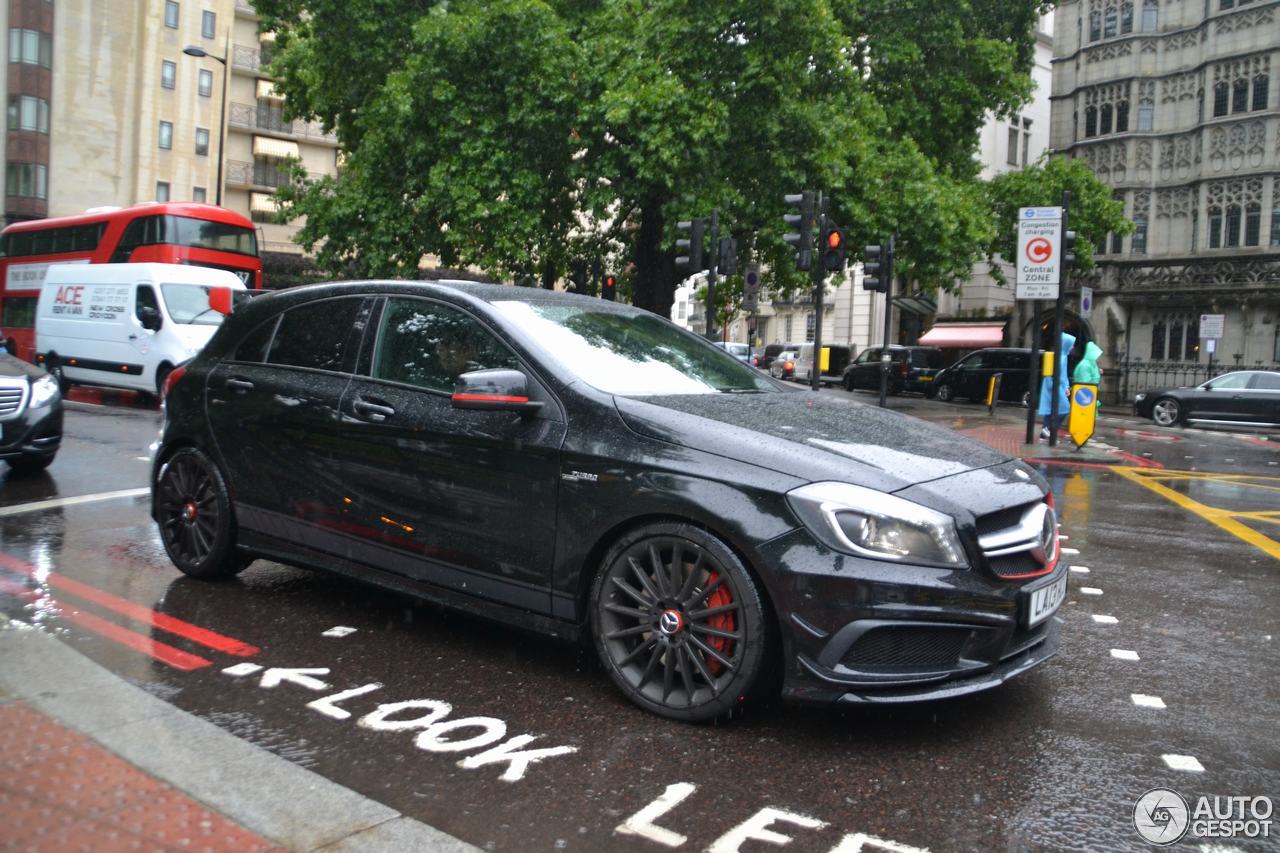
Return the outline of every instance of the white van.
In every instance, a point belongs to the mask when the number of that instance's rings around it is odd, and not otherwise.
[[[246,290],[238,276],[229,271],[186,265],[139,263],[135,264],[65,265],[51,266],[40,292],[35,323],[37,360],[63,383],[78,382],[159,393],[170,370],[197,354],[221,324],[235,292]]]
[[[852,359],[853,349],[847,345],[829,344],[822,347],[829,351],[827,369],[821,373],[821,382],[826,383],[838,383],[842,381],[844,369]],[[813,343],[805,343],[799,347],[794,369],[794,379],[804,383],[811,382],[815,356]]]

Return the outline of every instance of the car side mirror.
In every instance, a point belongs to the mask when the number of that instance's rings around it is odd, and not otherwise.
[[[530,400],[528,393],[528,379],[522,371],[507,369],[487,369],[463,373],[457,377],[452,397],[452,407],[459,409],[505,411],[526,415],[537,411],[544,405],[539,401]]]
[[[145,306],[140,309],[139,316],[140,322],[143,328],[152,331],[158,331],[162,326],[162,319],[159,310],[150,306]]]

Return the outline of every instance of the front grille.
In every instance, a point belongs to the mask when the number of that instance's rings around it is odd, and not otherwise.
[[[26,393],[25,382],[23,386],[0,386],[0,418],[16,417],[24,408]]]
[[[971,631],[963,628],[936,628],[921,626],[881,627],[870,629],[858,639],[843,656],[841,663],[851,669],[863,671],[897,671],[946,669],[956,665]]]
[[[1041,572],[1046,568],[1033,558],[1026,552],[1018,554],[988,558],[988,563],[993,572],[1000,577],[1013,577]]]
[[[1057,520],[1046,518],[1045,513],[1052,514],[1052,509],[1040,501],[1001,510],[979,517],[976,522],[980,548],[992,573],[1001,578],[1014,578],[1043,575],[1049,571],[1056,556],[1056,534],[1047,526]],[[1046,536],[1053,537],[1046,542]]]

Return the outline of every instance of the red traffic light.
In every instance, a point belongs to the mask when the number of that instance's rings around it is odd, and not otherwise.
[[[615,278],[612,276],[607,276],[605,279],[605,287],[614,287],[616,282]]]
[[[832,229],[827,233],[826,244],[828,249],[837,249],[841,247],[843,237],[841,232],[837,229]]]

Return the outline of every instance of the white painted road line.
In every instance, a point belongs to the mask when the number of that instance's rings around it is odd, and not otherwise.
[[[1059,533],[1059,539],[1063,541],[1069,540],[1070,538],[1068,535]]]
[[[1073,565],[1069,567],[1069,571],[1072,572],[1082,574],[1086,574],[1090,573],[1090,568],[1086,566],[1081,566]]]
[[[132,498],[151,494],[149,487],[130,489],[92,494],[66,498],[53,499],[4,507],[0,508],[0,517],[4,517],[74,505],[124,498]]]
[[[249,662],[244,662],[223,669],[222,672],[228,675],[239,677],[250,675],[262,670],[263,668],[261,665]]]
[[[1110,651],[1111,656],[1117,659],[1129,661],[1139,661],[1140,658],[1137,652],[1131,650],[1117,649],[1112,648]]]
[[[1077,549],[1066,547],[1061,548],[1061,553],[1065,555],[1077,555],[1081,552]]]
[[[1118,619],[1113,616],[1100,614],[1096,614],[1092,616],[1093,621],[1099,624],[1104,624],[1113,625],[1118,623]]]
[[[356,632],[357,628],[346,626],[336,626],[323,632],[321,636],[328,637],[334,637],[339,638],[344,637]]]
[[[1187,755],[1169,754],[1165,754],[1161,757],[1169,768],[1173,769],[1194,772],[1204,772],[1204,767],[1195,757]]]
[[[1103,594],[1103,589],[1092,587],[1080,587],[1079,591],[1083,594],[1088,595],[1099,596]]]
[[[1160,697],[1134,693],[1136,694],[1131,694],[1131,700],[1135,706],[1159,709],[1165,709],[1166,705]]]

